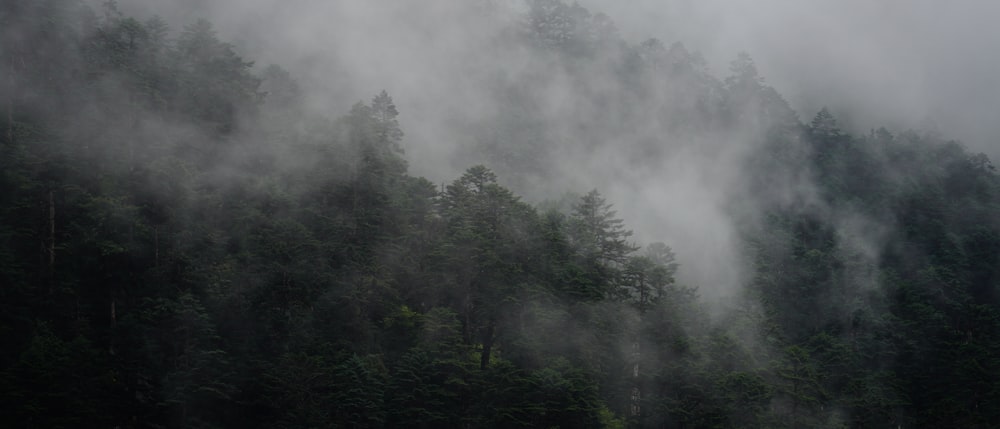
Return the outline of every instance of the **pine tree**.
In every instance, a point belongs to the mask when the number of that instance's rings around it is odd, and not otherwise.
[[[579,285],[584,289],[576,293],[589,299],[600,299],[614,294],[618,285],[620,271],[626,262],[628,255],[638,248],[627,241],[633,232],[624,228],[624,221],[615,217],[616,213],[611,206],[595,189],[581,198],[577,204],[573,206],[568,235],[582,266],[587,271],[586,284]]]

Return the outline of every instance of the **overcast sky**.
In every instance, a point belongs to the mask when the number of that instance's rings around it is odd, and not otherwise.
[[[750,53],[766,80],[783,94],[805,121],[825,104],[845,122],[860,130],[884,124],[893,128],[924,127],[932,120],[945,136],[962,140],[973,150],[988,152],[994,160],[1000,157],[1000,25],[1000,2],[988,0],[680,0],[580,0],[583,6],[606,13],[616,22],[624,37],[633,41],[655,36],[668,44],[677,41],[703,53],[716,75],[724,75],[729,61],[741,50]]]

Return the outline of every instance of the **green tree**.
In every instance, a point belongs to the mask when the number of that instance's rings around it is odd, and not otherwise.
[[[176,61],[179,85],[176,96],[176,109],[206,124],[216,131],[224,134],[232,132],[244,111],[254,112],[263,96],[258,92],[261,80],[251,72],[253,61],[246,61],[236,53],[231,45],[219,41],[211,24],[205,20],[200,20],[184,28],[176,42]]]
[[[531,281],[524,274],[522,267],[529,256],[524,251],[531,248],[529,232],[537,221],[534,210],[522,202],[508,190],[496,183],[496,175],[484,166],[474,166],[447,187],[440,201],[447,228],[448,237],[445,244],[448,255],[447,265],[454,274],[456,298],[462,311],[466,341],[471,343],[474,335],[479,338],[482,344],[481,365],[485,369],[489,362],[502,314],[509,311],[525,282]]]
[[[581,198],[573,207],[568,234],[570,245],[574,248],[581,265],[587,274],[583,279],[585,283],[578,286],[578,294],[586,299],[598,300],[613,294],[618,286],[620,269],[627,261],[628,255],[639,248],[628,242],[628,238],[632,236],[632,231],[625,229],[624,221],[615,217],[616,213],[611,206],[595,189]]]

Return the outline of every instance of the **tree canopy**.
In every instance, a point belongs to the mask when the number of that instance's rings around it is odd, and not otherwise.
[[[991,160],[932,134],[881,129],[858,135],[825,108],[806,124],[761,77],[749,55],[740,54],[726,79],[711,77],[698,53],[652,40],[633,46],[622,39],[607,16],[558,0],[534,0],[503,37],[522,54],[560,65],[573,83],[598,75],[606,86],[570,85],[569,101],[603,108],[573,110],[574,123],[557,123],[539,95],[558,79],[484,80],[501,100],[492,124],[480,125],[470,146],[482,161],[441,186],[410,173],[400,110],[385,90],[337,115],[305,107],[306,88],[280,66],[257,67],[202,19],[173,34],[164,19],[127,17],[110,1],[97,11],[73,0],[11,1],[0,4],[0,97],[0,427],[594,427],[831,428],[854,427],[988,427],[1000,421],[1000,182]],[[692,245],[634,232],[614,209],[622,193],[593,190],[564,202],[522,198],[527,181],[552,179],[564,144],[591,151],[593,141],[564,141],[565,129],[620,144],[637,168],[672,168],[667,136],[711,143],[721,136],[751,142],[726,209],[746,266],[717,268],[745,272],[741,291],[720,305],[700,299],[699,285],[685,283],[680,258]],[[671,210],[689,210],[685,201],[675,201]]]

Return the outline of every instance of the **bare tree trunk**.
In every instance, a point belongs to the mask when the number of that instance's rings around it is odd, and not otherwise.
[[[640,340],[637,336],[633,344],[632,361],[632,386],[630,396],[629,412],[628,415],[635,417],[639,417],[641,414],[641,391],[639,383],[639,367],[641,355],[640,348]]]
[[[9,64],[9,73],[8,77],[9,91],[7,95],[7,140],[8,144],[13,144],[14,140],[14,126],[13,115],[15,95],[16,88],[14,60],[12,55]]]
[[[487,327],[483,337],[483,350],[481,356],[481,369],[485,370],[488,366],[490,361],[490,357],[495,339],[495,322],[491,320]]]
[[[110,302],[110,322],[111,334],[109,340],[109,355],[116,355],[115,346],[115,337],[114,332],[117,324],[116,309],[116,301],[113,295]]]
[[[9,62],[8,67],[9,71],[8,76],[7,112],[7,142],[11,145],[14,141],[15,136],[14,117],[14,111],[18,93],[16,60],[20,60],[22,70],[26,68],[23,56],[18,51],[18,55],[15,54],[20,46],[16,46],[9,54]]]
[[[641,416],[641,396],[640,373],[641,349],[641,333],[644,315],[646,310],[646,303],[645,276],[640,273],[638,281],[639,297],[639,321],[636,332],[632,350],[632,360],[633,364],[632,371],[632,386],[630,398],[630,404],[629,415],[635,417]]]
[[[463,304],[464,310],[463,339],[466,344],[473,344],[473,338],[471,322],[471,318],[473,309],[471,297],[467,293],[465,300]]]
[[[154,267],[159,267],[159,249],[158,226],[153,226],[154,238]]]
[[[53,293],[54,289],[54,271],[55,249],[55,215],[54,192],[51,188],[48,193],[48,231],[47,250],[48,262],[47,271],[49,286],[49,294]]]
[[[135,170],[135,138],[138,134],[139,116],[139,108],[133,89],[129,96],[129,100],[131,119],[131,134],[127,137],[128,141],[128,161],[129,171],[131,172]]]
[[[639,280],[640,304],[640,320],[642,315],[646,311],[647,303],[645,281],[644,275],[641,275]]]
[[[799,399],[798,390],[799,384],[797,380],[793,381],[792,402],[791,428],[798,428],[798,415]]]

